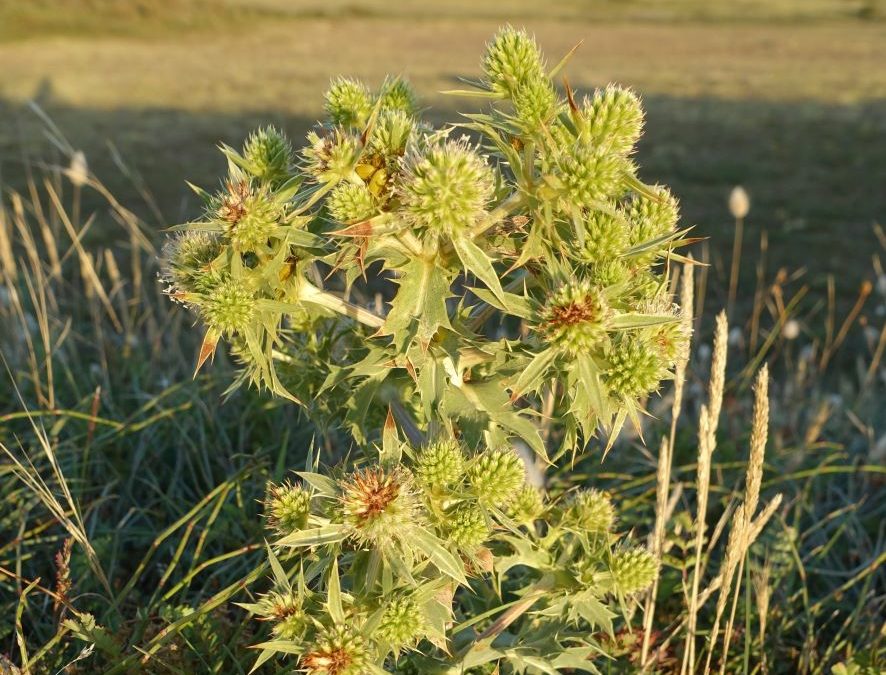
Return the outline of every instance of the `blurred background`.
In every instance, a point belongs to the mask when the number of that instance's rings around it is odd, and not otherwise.
[[[577,43],[582,43],[566,72],[572,86],[582,91],[614,81],[634,88],[644,97],[649,120],[638,158],[645,181],[668,183],[683,202],[684,224],[711,239],[713,250],[730,250],[734,227],[725,203],[731,187],[742,183],[753,199],[743,245],[751,254],[743,265],[753,271],[763,229],[768,231],[769,265],[807,269],[806,281],[823,290],[829,273],[838,278],[837,293],[854,296],[876,245],[873,223],[886,212],[886,2],[879,0],[500,0],[496,2],[399,0],[0,0],[0,181],[19,189],[25,184],[24,163],[52,157],[42,122],[27,105],[37,102],[124,205],[133,207],[139,182],[154,196],[156,222],[177,223],[196,215],[197,203],[184,180],[213,188],[224,168],[216,143],[236,145],[259,123],[277,123],[297,141],[321,115],[322,94],[333,74],[353,75],[376,86],[388,72],[409,77],[436,121],[451,120],[456,112],[473,110],[475,102],[440,95],[461,76],[477,76],[483,44],[506,21],[535,33],[552,64]]]

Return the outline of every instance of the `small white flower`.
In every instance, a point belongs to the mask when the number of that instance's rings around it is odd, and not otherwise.
[[[88,167],[85,155],[82,151],[77,151],[72,155],[69,167],[65,172],[72,184],[77,187],[81,187],[87,183],[89,178],[89,174]]]
[[[745,218],[749,211],[750,205],[750,199],[746,190],[741,186],[737,186],[731,191],[728,202],[729,209],[734,218],[739,219]]]
[[[794,340],[800,335],[800,323],[793,319],[789,319],[784,325],[782,329],[782,336],[788,340]]]

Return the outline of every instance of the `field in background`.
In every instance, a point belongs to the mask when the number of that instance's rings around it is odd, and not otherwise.
[[[426,104],[443,116],[472,109],[474,102],[443,97],[438,92],[453,85],[457,76],[476,76],[482,46],[498,25],[508,20],[534,30],[552,60],[584,40],[567,73],[573,86],[586,89],[613,81],[633,86],[646,98],[649,128],[638,155],[644,178],[671,184],[683,203],[686,223],[714,240],[714,250],[727,250],[732,233],[724,200],[733,184],[745,184],[754,199],[745,246],[751,252],[759,247],[758,231],[769,230],[772,263],[811,268],[810,279],[821,288],[826,272],[841,275],[841,291],[854,294],[863,265],[845,265],[875,244],[871,226],[886,210],[886,22],[877,21],[877,2],[831,0],[719,2],[640,0],[629,2],[583,2],[567,0],[544,4],[513,0],[498,3],[440,2],[284,2],[280,0],[146,0],[130,3],[96,0],[61,3],[39,0],[0,5],[0,174],[7,183],[22,185],[21,156],[47,157],[40,123],[25,105],[34,97],[123,199],[134,196],[124,179],[116,180],[110,143],[156,196],[165,221],[174,223],[195,215],[196,203],[183,181],[213,186],[223,166],[213,146],[220,140],[235,144],[257,123],[281,124],[297,141],[321,114],[322,93],[332,74],[348,73],[377,84],[386,72],[403,73],[413,81]]]

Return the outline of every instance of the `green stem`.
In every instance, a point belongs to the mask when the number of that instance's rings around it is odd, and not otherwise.
[[[299,297],[301,301],[314,304],[351,318],[369,327],[378,329],[384,325],[384,319],[366,309],[350,303],[336,295],[326,291],[321,290],[306,280],[299,289]]]

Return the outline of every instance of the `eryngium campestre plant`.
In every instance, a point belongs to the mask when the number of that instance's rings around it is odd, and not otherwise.
[[[526,448],[550,464],[608,434],[607,450],[627,419],[637,425],[647,399],[669,376],[690,335],[670,292],[667,261],[679,259],[678,201],[663,187],[642,183],[632,154],[643,127],[643,109],[635,93],[611,84],[578,102],[573,91],[559,92],[554,81],[565,60],[550,70],[534,39],[521,30],[505,28],[489,42],[475,89],[465,93],[490,105],[461,125],[435,129],[420,119],[417,99],[405,79],[388,79],[375,90],[354,79],[335,78],[325,98],[326,121],[310,132],[303,148],[294,152],[284,134],[270,127],[253,133],[240,151],[223,145],[229,169],[216,194],[197,189],[206,207],[199,221],[179,226],[164,250],[163,278],[171,296],[194,312],[206,327],[198,367],[225,341],[241,370],[235,384],[247,382],[300,404],[327,448],[360,447],[334,469],[300,472],[297,482],[271,486],[266,504],[273,588],[246,608],[274,625],[258,659],[284,658],[305,673],[461,672],[575,669],[602,649],[598,635],[655,578],[658,561],[617,534],[614,504],[598,491],[548,495],[542,486],[527,485]],[[492,619],[504,606],[523,608],[502,623]],[[398,440],[398,422],[411,441]]]

